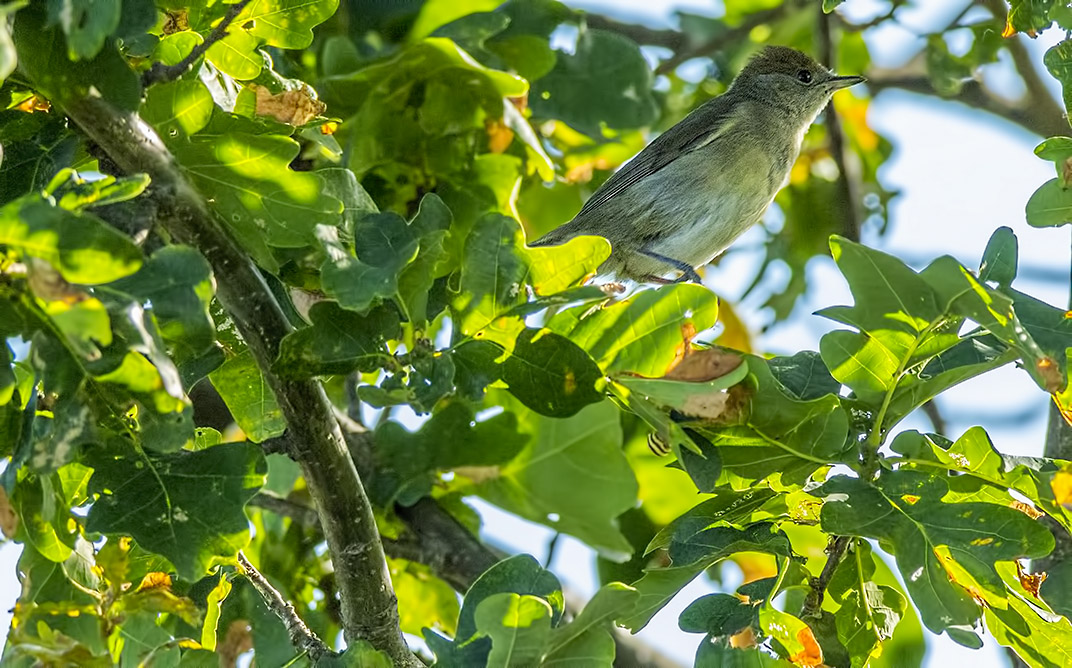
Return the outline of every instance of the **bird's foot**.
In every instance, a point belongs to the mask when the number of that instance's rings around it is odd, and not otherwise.
[[[702,285],[702,279],[694,269],[688,268],[689,269],[684,269],[682,275],[670,282],[672,283],[682,283],[689,282]]]
[[[640,250],[642,254],[665,263],[681,271],[682,275],[678,278],[673,280],[659,279],[653,276],[648,276],[647,280],[661,284],[688,282],[702,284],[702,280],[693,267],[685,262],[671,258],[649,250]]]

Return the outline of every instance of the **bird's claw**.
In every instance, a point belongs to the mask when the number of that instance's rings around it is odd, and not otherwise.
[[[702,285],[702,279],[693,268],[682,269],[682,275],[673,281],[673,283],[682,283],[689,282]]]

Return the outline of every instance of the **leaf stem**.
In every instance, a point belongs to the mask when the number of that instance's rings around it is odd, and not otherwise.
[[[921,343],[934,331],[946,323],[946,316],[941,316],[932,322],[918,335],[914,339],[902,358],[894,375],[894,382],[884,396],[883,401],[876,415],[874,425],[866,442],[867,450],[864,454],[863,478],[870,479],[878,469],[878,450],[884,442],[885,436],[883,429],[883,424],[894,394],[907,368],[909,362]]]

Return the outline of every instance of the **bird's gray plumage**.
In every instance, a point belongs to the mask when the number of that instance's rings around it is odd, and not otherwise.
[[[611,241],[612,254],[599,271],[630,279],[655,279],[677,269],[687,272],[709,262],[761,217],[788,176],[799,152],[804,133],[837,89],[862,80],[858,77],[836,77],[802,52],[784,47],[767,47],[745,67],[725,94],[709,100],[656,139],[604,183],[585,204],[575,218],[534,242],[534,246],[561,244],[579,235],[600,235]],[[812,80],[804,84],[804,70]]]

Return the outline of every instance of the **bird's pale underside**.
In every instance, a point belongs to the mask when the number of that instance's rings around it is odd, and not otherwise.
[[[532,243],[536,246],[561,244],[579,235],[599,235],[611,241],[612,254],[599,270],[620,279],[666,282],[665,275],[678,274],[678,280],[699,280],[694,269],[707,264],[761,218],[787,179],[806,131],[836,90],[863,81],[861,77],[838,77],[801,52],[785,47],[767,47],[747,65],[725,94],[708,101],[656,139],[601,186],[586,203],[575,218]]]

